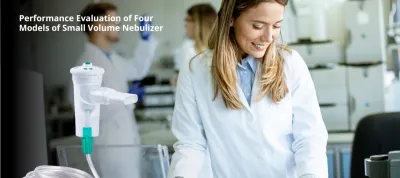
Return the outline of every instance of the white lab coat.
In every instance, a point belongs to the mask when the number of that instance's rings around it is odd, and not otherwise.
[[[113,51],[111,54],[111,62],[99,47],[91,43],[87,43],[84,52],[79,59],[76,65],[81,65],[86,61],[92,62],[96,66],[103,68],[105,72],[103,76],[102,86],[114,89],[120,92],[128,92],[128,81],[143,79],[148,72],[151,65],[154,59],[157,43],[156,39],[152,38],[148,41],[140,41],[134,52],[134,57],[131,59],[124,59]],[[109,105],[101,105],[100,118],[99,136],[94,138],[94,144],[99,145],[125,145],[140,144],[140,138],[137,124],[133,114],[134,105],[114,104]],[[111,149],[94,151],[94,161],[98,163],[101,177],[136,178],[139,173],[139,154],[131,149],[126,148],[122,149]],[[71,83],[70,95],[73,102],[73,88]]]
[[[328,178],[326,151],[327,141],[327,132],[322,118],[313,83],[307,67],[300,55],[295,51],[291,54],[282,51],[286,59],[284,70],[289,91],[286,97],[278,104],[274,104],[269,97],[265,97],[259,102],[254,101],[258,95],[259,84],[255,79],[252,95],[252,102],[249,106],[239,84],[236,85],[240,99],[246,108],[238,110],[232,110],[225,108],[220,94],[213,102],[214,90],[211,72],[212,53],[209,51],[196,57],[192,62],[192,71],[189,71],[188,62],[181,70],[178,81],[175,107],[172,122],[172,131],[178,140],[174,145],[175,154],[173,155],[169,174],[169,178],[180,176],[188,178],[297,178],[305,174],[313,174],[322,178]],[[256,79],[259,75],[260,67],[256,73]],[[211,161],[205,161],[209,155]]]
[[[182,66],[183,65],[189,60],[191,59],[197,54],[195,48],[195,44],[193,40],[186,38],[182,41],[184,42],[176,49],[175,49],[173,54],[174,56],[175,70],[179,71]]]

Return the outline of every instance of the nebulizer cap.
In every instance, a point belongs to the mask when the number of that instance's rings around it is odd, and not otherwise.
[[[89,76],[96,75],[103,75],[105,71],[104,70],[103,68],[95,66],[92,65],[92,63],[87,61],[88,62],[83,63],[81,66],[77,66],[70,69],[70,72],[71,74],[76,76],[83,75],[87,76],[88,74]]]

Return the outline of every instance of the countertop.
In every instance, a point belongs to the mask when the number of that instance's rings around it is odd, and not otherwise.
[[[167,129],[160,129],[158,130],[141,133],[141,144],[158,144],[165,145],[169,147],[171,147],[176,141],[176,140],[171,131]],[[328,142],[328,144],[331,144],[352,143],[353,139],[354,133],[329,133]],[[74,136],[70,136],[56,139],[50,141],[50,148],[55,148],[60,145],[79,145],[81,144],[81,140],[80,138],[73,135]]]

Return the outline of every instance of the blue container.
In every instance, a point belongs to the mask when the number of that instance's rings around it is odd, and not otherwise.
[[[351,161],[351,153],[349,152],[342,152],[341,155],[341,170],[342,178],[350,178]]]
[[[327,152],[328,169],[328,172],[329,178],[335,178],[335,174],[334,173],[335,171],[334,156],[333,152]]]

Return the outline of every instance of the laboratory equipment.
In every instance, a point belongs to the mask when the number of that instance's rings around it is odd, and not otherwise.
[[[391,10],[389,15],[389,19],[388,36],[393,38],[394,39],[396,44],[390,45],[389,46],[389,52],[391,52],[392,56],[390,57],[394,60],[392,60],[393,71],[395,78],[393,82],[391,90],[392,90],[392,95],[394,96],[391,96],[392,100],[391,104],[392,104],[394,112],[395,111],[400,111],[400,92],[395,92],[400,90],[400,46],[399,48],[400,42],[400,0],[392,0],[391,6]],[[396,48],[396,50],[394,49],[390,49],[392,48]]]
[[[334,152],[333,150],[329,150],[328,148],[327,152],[327,156],[328,168],[328,177],[330,178],[334,178],[335,172],[333,171],[335,171],[334,167],[335,168],[334,164],[335,162]]]
[[[339,150],[340,154],[340,164],[341,168],[340,169],[341,177],[344,178],[350,178],[351,176],[351,148],[343,148]]]
[[[311,76],[313,80],[317,94],[318,101],[320,106],[322,117],[328,131],[345,131],[349,130],[348,111],[349,110],[348,105],[346,79],[346,70],[344,66],[338,65],[345,62],[344,52],[342,45],[336,41],[328,40],[325,34],[325,26],[324,22],[325,16],[318,17],[318,19],[306,18],[306,14],[311,15],[311,10],[314,6],[308,5],[313,3],[294,1],[298,18],[307,21],[311,21],[321,27],[321,34],[305,34],[306,30],[310,31],[308,26],[304,30],[305,26],[304,23],[299,23],[300,34],[299,39],[303,39],[296,43],[289,44],[290,48],[298,52],[302,57],[309,68]],[[319,11],[315,11],[312,13],[323,14],[326,12]],[[318,4],[322,6],[327,4]],[[312,15],[313,17],[319,15]]]
[[[138,107],[135,111],[135,113],[138,118],[158,120],[161,121],[161,120],[165,120],[165,118],[172,115],[174,108],[175,97],[174,92],[174,87],[173,87],[169,85],[162,85],[156,84],[158,85],[149,85],[144,87],[145,89],[145,93],[143,99],[142,105]]]
[[[386,82],[388,78],[387,68],[386,31],[384,21],[383,0],[369,0],[365,1],[344,1],[344,9],[345,25],[347,29],[347,40],[345,49],[348,80],[350,117],[350,126],[353,131],[356,128],[358,121],[365,116],[387,111],[388,108],[386,99],[390,93],[388,93],[391,84]]]
[[[288,44],[289,46],[300,54],[309,68],[311,76],[312,77],[317,94],[318,102],[319,102],[322,116],[328,131],[345,131],[349,130],[349,116],[348,95],[346,67],[340,64],[344,63],[344,53],[340,43],[333,41],[324,41],[322,42],[313,42]]]
[[[400,130],[398,129],[400,126],[400,112],[396,112],[390,113],[385,112],[380,114],[369,115],[360,120],[355,131],[352,144],[351,161],[351,176],[356,178],[361,177],[365,177],[365,159],[370,157],[371,155],[386,154],[391,151],[396,150],[400,150],[400,142],[397,141],[400,134]]]
[[[324,41],[328,40],[327,30],[326,13],[327,5],[327,1],[323,1],[321,0],[317,1],[311,0],[293,0],[294,8],[296,12],[296,16],[298,27],[296,30],[298,30],[298,39],[309,39],[313,41]]]
[[[385,66],[381,63],[377,63],[373,65],[352,65],[347,66],[348,84],[349,92],[350,122],[352,131],[353,129],[354,131],[359,121],[359,120],[368,115],[380,113],[385,111],[385,85],[384,81],[385,75],[384,71],[386,71]]]
[[[348,92],[346,80],[347,77],[346,72],[346,67],[342,65],[334,64],[324,64],[326,65],[309,66],[310,73],[313,80],[317,95],[318,101],[320,106],[322,117],[326,125],[327,131],[347,131],[350,129],[349,124],[349,117],[348,113],[349,109],[348,103]]]
[[[67,178],[74,176],[74,178],[94,178],[89,174],[81,170],[73,168],[60,166],[37,166],[34,171],[28,172],[24,178],[46,178],[50,177]]]
[[[345,1],[343,6],[344,8],[344,17],[345,26],[347,29],[347,34],[346,51],[345,49],[346,57],[346,63],[350,64],[367,63],[373,63],[386,60],[386,33],[384,24],[383,7],[382,0],[365,0],[361,1]]]
[[[281,33],[283,41],[283,42],[288,44],[292,43],[296,43],[298,40],[298,24],[296,18],[296,10],[294,5],[294,1],[288,1],[288,3],[287,7],[284,12],[284,19],[282,23]]]
[[[104,73],[104,69],[99,67],[94,66],[89,62],[85,62],[82,66],[78,66],[71,69],[70,71],[73,76],[72,77],[74,88],[74,104],[75,116],[76,136],[83,138],[83,146],[87,145],[89,150],[82,150],[86,153],[86,152],[90,151],[91,138],[99,135],[100,104],[108,105],[109,104],[123,102],[126,106],[137,102],[138,98],[136,94],[122,93],[110,88],[101,87],[102,79]]]
[[[313,24],[311,40],[314,41],[324,41],[328,40],[327,29],[327,21],[326,17],[327,7],[327,1],[323,1],[322,0],[318,1],[312,1],[312,10],[313,14],[312,18]]]
[[[388,30],[387,32],[390,37],[394,38],[395,42],[398,44],[400,44],[400,12],[398,12],[399,8],[400,1],[398,0],[392,0],[391,6],[391,10],[389,16],[389,23]]]
[[[330,134],[331,139],[328,143],[327,148],[328,164],[329,170],[328,168],[329,173],[328,177],[331,178],[350,178],[350,174],[351,152],[352,140],[350,134],[337,133],[335,134]]]
[[[290,48],[297,51],[302,57],[309,68],[311,76],[313,80],[323,120],[328,131],[349,131],[349,118],[348,113],[349,109],[348,102],[348,91],[346,83],[347,78],[346,73],[346,68],[340,64],[344,63],[345,59],[343,45],[337,41],[330,40],[327,34],[326,14],[326,10],[328,3],[327,1],[313,1],[307,0],[303,1],[297,0],[293,1],[298,22],[298,42],[289,44]]]
[[[337,42],[328,40],[328,41],[315,42],[299,43],[295,43],[289,44],[290,48],[297,51],[302,57],[306,63],[306,64],[310,66],[315,65],[333,63],[343,63],[344,61],[344,53],[341,45]]]
[[[92,152],[93,138],[99,135],[100,106],[102,104],[106,105],[121,102],[127,105],[137,102],[138,98],[135,94],[122,93],[110,88],[101,87],[102,80],[104,72],[104,69],[99,67],[93,66],[91,62],[86,62],[79,66],[71,68],[70,73],[71,73],[74,87],[74,104],[75,118],[76,136],[81,137],[82,139],[82,150],[85,155],[91,170],[95,178],[99,177],[95,169],[90,156]],[[47,166],[39,166],[34,171],[27,174],[26,178],[41,178],[40,174],[44,176],[48,173],[54,176],[58,171],[60,176],[74,173],[70,168]],[[81,175],[88,178],[88,175]]]
[[[365,175],[369,177],[370,178],[400,178],[400,151],[391,151],[387,154],[379,155],[373,155],[369,157],[371,158],[366,158],[364,163],[365,171]]]

